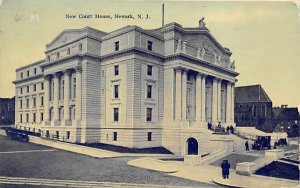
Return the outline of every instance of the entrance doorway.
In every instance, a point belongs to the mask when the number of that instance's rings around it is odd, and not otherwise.
[[[187,141],[187,154],[190,155],[198,155],[198,143],[196,139],[194,138],[189,138]]]

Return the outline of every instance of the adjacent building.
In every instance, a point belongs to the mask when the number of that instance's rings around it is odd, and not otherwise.
[[[10,125],[14,124],[15,118],[15,99],[14,97],[12,98],[0,98],[0,126],[3,125]]]
[[[288,107],[288,105],[281,105],[281,107],[274,107],[273,110],[274,118],[274,122],[275,130],[278,131],[283,131],[287,132],[288,136],[291,137],[299,137],[299,129],[300,121],[299,123],[300,118],[299,111],[298,113],[298,108],[294,107]]]
[[[274,128],[272,118],[273,120],[272,104],[271,100],[261,85],[252,85],[248,86],[235,87],[235,121],[237,126],[244,127],[255,127],[260,130],[266,132],[273,132]]]
[[[171,23],[156,29],[148,30],[135,26],[128,26],[107,33],[93,28],[87,27],[80,29],[65,30],[47,45],[44,59],[17,69],[14,83],[16,87],[16,128],[40,131],[44,137],[49,137],[76,143],[98,142],[133,148],[142,148],[163,146],[175,153],[183,155],[188,154],[198,154],[198,150],[209,151],[213,149],[209,140],[211,133],[207,128],[207,123],[211,122],[214,126],[220,121],[223,126],[234,125],[234,88],[237,74],[234,63],[230,59],[232,52],[220,44],[205,26],[203,18],[196,28],[186,28],[177,23]],[[221,142],[215,147],[223,147]]]

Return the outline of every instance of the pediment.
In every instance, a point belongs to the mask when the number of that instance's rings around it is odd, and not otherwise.
[[[82,29],[71,29],[69,30],[65,30],[58,35],[53,41],[46,45],[46,47],[47,51],[58,47],[75,40],[85,36],[87,34],[86,30]]]

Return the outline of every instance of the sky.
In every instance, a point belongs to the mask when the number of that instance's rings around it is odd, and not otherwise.
[[[240,73],[236,86],[240,86],[261,84],[273,102],[273,106],[279,106],[284,103],[292,107],[300,107],[300,1],[286,2],[233,1],[229,2],[219,1],[150,1],[138,0],[134,1],[62,0],[8,0],[0,0],[0,97],[14,97],[15,90],[13,82],[16,77],[15,72],[17,68],[45,58],[46,45],[50,42],[65,29],[76,29],[88,26],[107,32],[129,25],[137,25],[146,29],[160,28],[162,22],[161,9],[163,2],[165,6],[165,23],[176,22],[185,27],[198,27],[198,20],[205,16],[206,26],[217,40],[224,46],[230,48],[232,52],[231,60],[235,60],[236,71]],[[147,14],[151,17],[147,20],[134,19],[130,20],[106,19],[66,19],[66,14],[98,14]]]

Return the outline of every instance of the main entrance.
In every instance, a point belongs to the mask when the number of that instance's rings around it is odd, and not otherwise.
[[[191,137],[191,139],[190,137],[187,141],[187,154],[190,155],[198,155],[198,143],[196,139]]]

